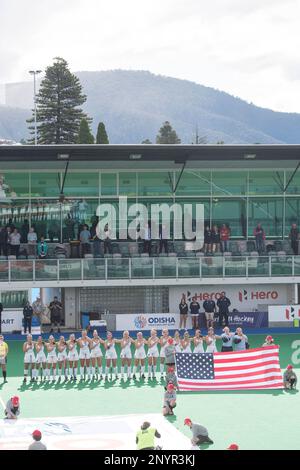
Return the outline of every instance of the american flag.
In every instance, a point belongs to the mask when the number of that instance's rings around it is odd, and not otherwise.
[[[218,353],[176,353],[176,365],[178,381],[178,386],[180,391],[223,390],[240,390],[263,389],[283,389],[283,380],[279,360],[279,347],[275,345],[265,347],[240,351]]]

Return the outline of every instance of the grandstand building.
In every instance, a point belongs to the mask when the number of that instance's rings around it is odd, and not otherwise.
[[[300,257],[292,250],[289,235],[292,223],[299,224],[300,178],[299,163],[300,145],[124,145],[8,146],[0,146],[0,227],[15,226],[21,234],[22,242],[19,257],[0,256],[0,285],[2,302],[6,308],[18,309],[33,289],[41,289],[44,298],[58,292],[64,303],[65,328],[80,328],[82,312],[105,315],[110,329],[118,326],[118,315],[135,313],[135,322],[140,328],[147,314],[160,314],[160,321],[169,324],[171,316],[178,313],[178,305],[183,292],[189,298],[196,293],[200,303],[208,297],[217,298],[220,291],[225,291],[231,300],[233,308],[242,313],[265,311],[270,304],[297,304],[300,278]],[[92,242],[88,253],[82,258],[77,233],[84,222],[89,226],[95,221],[99,205],[109,202],[118,214],[120,200],[126,197],[128,205],[142,203],[147,207],[156,203],[204,205],[205,226],[224,225],[230,228],[229,252],[206,253],[194,240],[176,239],[172,230],[167,253],[158,253],[159,240],[153,240],[150,255],[143,253],[143,242],[118,237],[121,221],[118,217],[116,238],[112,242],[112,252],[104,254],[102,242],[100,254],[94,256]],[[34,227],[38,237],[44,236],[49,248],[47,259],[40,259],[34,255],[28,255],[26,239],[29,227]],[[265,231],[264,250],[258,254],[253,231],[259,222]]]

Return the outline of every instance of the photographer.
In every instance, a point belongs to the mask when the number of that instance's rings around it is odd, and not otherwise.
[[[24,325],[24,334],[26,334],[28,327],[28,331],[31,335],[31,326],[32,322],[33,310],[32,306],[31,306],[29,301],[27,301],[23,309]]]
[[[286,369],[283,376],[284,385],[285,389],[295,389],[296,387],[297,381],[297,377],[293,369],[293,365],[289,364]]]

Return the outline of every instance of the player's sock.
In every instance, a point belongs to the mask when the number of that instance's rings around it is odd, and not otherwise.
[[[73,375],[73,370],[70,366],[68,370],[69,377],[72,377]]]
[[[109,374],[109,367],[106,367],[105,371],[105,375],[108,376]]]
[[[7,374],[7,372],[3,370],[2,372],[3,376],[3,379],[6,380]]]
[[[32,378],[35,379],[36,378],[38,374],[38,370],[37,369],[33,369],[32,372]]]
[[[25,370],[24,368],[24,378],[27,378],[28,374],[28,370]]]
[[[122,365],[121,368],[121,375],[123,378],[124,374],[124,369],[125,369]]]
[[[133,375],[135,375],[137,370],[137,368],[135,365],[133,368]]]
[[[145,366],[141,366],[141,375],[144,375],[145,371]]]
[[[127,369],[127,374],[128,378],[131,378],[131,368],[129,365]]]
[[[117,367],[115,367],[114,369],[113,367],[113,372],[116,377],[118,374]]]
[[[80,367],[80,374],[82,380],[84,377],[84,367]]]
[[[42,372],[42,376],[45,378],[47,375],[47,369],[44,369],[43,367]]]
[[[77,368],[73,368],[73,374],[76,380],[77,376]]]
[[[58,376],[61,377],[62,373],[62,369],[58,369]]]
[[[52,374],[53,372],[53,378],[55,381],[56,375],[56,370],[54,367]]]
[[[44,372],[46,380],[47,381],[48,381],[50,373],[49,369],[47,367],[45,370],[44,368]]]
[[[160,364],[160,372],[162,376],[164,372],[164,364]]]
[[[94,366],[93,368],[92,366],[91,371],[92,376],[95,376],[95,372],[96,368]]]

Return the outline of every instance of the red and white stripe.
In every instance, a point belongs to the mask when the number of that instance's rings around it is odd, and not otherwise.
[[[213,354],[214,360],[214,372],[215,378],[211,380],[206,380],[186,379],[183,377],[178,377],[179,391],[223,390],[241,390],[264,389],[283,389],[283,380],[279,360],[279,348],[276,344],[271,346],[243,351],[226,352]]]

